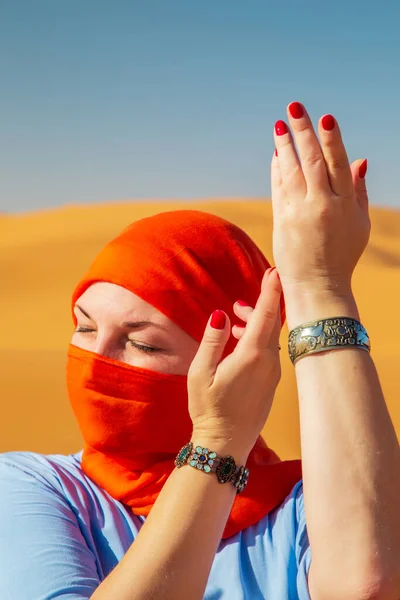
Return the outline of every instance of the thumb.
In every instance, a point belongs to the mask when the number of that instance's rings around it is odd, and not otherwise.
[[[362,209],[366,211],[368,210],[368,195],[365,178],[368,164],[367,159],[358,159],[352,163],[351,168],[352,175],[354,188],[356,193],[357,199]]]
[[[211,385],[216,371],[221,359],[227,342],[230,335],[230,321],[227,315],[221,310],[215,310],[211,316],[207,324],[201,343],[189,369],[189,377],[193,380],[208,380]]]

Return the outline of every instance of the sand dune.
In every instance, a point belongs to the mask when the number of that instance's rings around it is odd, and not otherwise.
[[[46,453],[66,453],[78,451],[82,446],[82,440],[67,399],[64,383],[65,352],[72,329],[69,308],[70,294],[75,284],[102,245],[132,221],[157,212],[184,207],[196,208],[218,214],[236,223],[246,230],[270,258],[272,222],[271,205],[263,201],[210,201],[199,203],[118,203],[90,206],[71,206],[55,210],[0,217],[0,270],[2,286],[0,300],[0,348],[2,416],[0,424],[0,452],[12,450],[31,450]],[[354,286],[364,322],[371,336],[374,356],[380,373],[389,408],[398,431],[400,431],[400,345],[397,338],[396,314],[400,301],[400,212],[373,208],[372,212],[373,230],[370,244],[356,272]],[[284,457],[299,457],[299,436],[298,413],[294,375],[287,353],[283,350],[283,376],[270,419],[264,432],[270,444]],[[288,333],[285,329],[282,335],[283,347]]]

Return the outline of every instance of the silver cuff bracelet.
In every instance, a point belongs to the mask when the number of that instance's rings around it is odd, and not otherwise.
[[[325,319],[319,319],[315,321],[303,324],[290,331],[288,342],[288,349],[290,358],[293,364],[302,357],[311,354],[328,351],[341,348],[358,348],[370,352],[370,341],[366,330],[360,322],[354,319],[346,317],[332,317]]]

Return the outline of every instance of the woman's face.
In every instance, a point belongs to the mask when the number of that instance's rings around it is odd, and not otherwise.
[[[72,344],[86,350],[135,366],[164,373],[186,375],[199,345],[195,340],[155,308],[131,292],[115,284],[101,282],[91,285],[78,299],[74,309],[77,321],[77,327],[71,340]]]

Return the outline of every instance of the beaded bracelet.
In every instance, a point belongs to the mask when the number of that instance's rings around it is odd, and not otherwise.
[[[249,470],[246,466],[237,467],[233,457],[232,456],[218,457],[216,453],[205,447],[199,446],[194,446],[191,441],[182,447],[175,460],[175,465],[178,469],[187,464],[190,466],[206,473],[216,473],[217,478],[220,483],[224,483],[231,482],[236,488],[237,494],[241,493],[247,485],[249,474]]]

